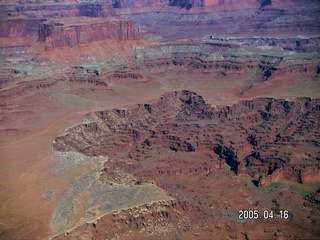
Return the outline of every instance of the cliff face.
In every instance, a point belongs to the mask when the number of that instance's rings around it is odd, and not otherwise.
[[[172,5],[172,7],[147,8],[142,8],[139,12],[136,8],[131,10],[137,14],[129,16],[130,10],[117,10],[121,15],[128,16],[133,21],[138,23],[151,33],[156,33],[167,40],[178,39],[201,38],[209,35],[231,37],[250,37],[255,36],[269,38],[290,37],[303,36],[309,37],[318,36],[320,25],[318,20],[319,16],[319,5],[314,2],[305,0],[297,1],[273,1],[269,4],[265,5],[265,1],[252,0],[248,1],[235,0],[195,1],[189,1],[171,1],[166,4]],[[198,2],[202,7],[194,7]],[[195,31],[189,31],[190,28]]]
[[[114,0],[113,3],[113,7],[116,8],[129,8],[150,7],[156,7],[173,6],[177,6],[183,8],[189,9],[193,7],[203,7],[203,0],[128,0],[130,1],[122,0]]]
[[[168,0],[127,0],[114,0],[112,4],[114,8],[129,8],[154,7],[163,7],[168,5]]]
[[[320,52],[320,37],[302,38],[246,38],[220,38],[211,36],[208,38],[212,41],[219,43],[230,43],[239,44],[242,46],[251,46],[278,47],[284,49],[282,50],[287,50],[297,52]]]
[[[265,8],[263,7],[271,8],[275,8],[292,6],[293,5],[292,1],[288,0],[281,1],[279,0],[251,0],[244,2],[240,0],[203,0],[203,5],[207,7],[218,6],[227,7],[225,8],[231,9],[252,8]]]
[[[293,99],[297,96],[319,97],[320,68],[318,55],[319,51],[319,7],[317,1],[289,0],[25,0],[2,0],[0,17],[1,53],[0,94],[2,147],[9,154],[4,154],[4,164],[21,166],[5,172],[2,192],[12,192],[3,205],[12,204],[3,217],[6,221],[1,226],[1,236],[6,239],[45,238],[50,234],[49,218],[55,212],[61,214],[62,218],[52,218],[52,231],[79,225],[82,212],[91,219],[92,213],[105,214],[114,202],[120,202],[120,206],[136,194],[130,194],[133,186],[153,183],[164,189],[164,193],[177,200],[139,207],[109,214],[106,218],[85,226],[82,230],[90,232],[86,235],[70,235],[72,239],[78,238],[186,239],[212,239],[213,234],[218,239],[300,238],[305,232],[320,236],[314,209],[293,205],[294,221],[273,220],[258,224],[254,221],[239,221],[237,209],[272,209],[271,198],[286,202],[279,209],[288,209],[287,202],[293,195],[285,188],[268,193],[253,189],[241,178],[235,176],[251,176],[263,186],[279,181],[306,183],[319,181],[319,99],[302,98]],[[52,142],[51,135],[71,122],[87,109],[97,109],[103,106],[127,105],[140,99],[142,103],[126,108],[94,112],[87,115],[85,123],[70,128],[66,134],[56,138],[53,147],[60,151],[74,151],[90,156],[108,155],[110,159],[94,173],[99,182],[115,192],[110,201],[105,199],[91,182],[87,193],[78,180],[78,164],[74,169],[73,158],[66,158],[63,163],[73,168],[61,175],[47,174],[55,158],[51,156],[40,164],[19,164],[42,159],[44,152],[53,153],[48,145]],[[190,91],[169,92],[154,101],[142,102],[168,89],[172,90],[186,88],[204,93],[204,98]],[[55,183],[39,188],[34,178],[21,175],[30,171],[38,179],[53,179]],[[288,237],[280,236],[289,224],[300,233]],[[134,206],[146,203],[144,195],[154,195],[142,189],[136,193],[143,201],[133,202]],[[253,96],[289,98],[294,100],[268,98],[251,99],[233,104],[237,99],[249,99]],[[233,102],[230,106],[210,106],[205,100],[216,103]],[[66,184],[79,183],[79,196]],[[90,197],[91,193],[104,203],[100,206]],[[125,193],[124,199],[119,201],[117,191]],[[20,196],[26,184],[31,190]],[[37,142],[43,144],[43,149],[38,154]],[[148,40],[126,41],[142,38],[142,32]],[[66,197],[75,204],[64,203]],[[137,235],[125,235],[127,230]],[[145,230],[144,238],[138,235]],[[16,214],[11,214],[10,209],[15,209]],[[16,151],[16,144],[23,147]],[[275,196],[280,190],[284,195]],[[212,213],[216,222],[212,225]],[[243,223],[244,229],[236,228]],[[22,198],[28,201],[15,201]]]
[[[266,7],[281,7],[292,6],[291,0],[281,1],[277,1],[251,0],[244,2],[240,0],[131,0],[127,1],[119,0],[114,0],[112,5],[116,8],[123,8],[142,7],[165,6],[170,6],[184,8],[188,10],[192,8],[214,7],[218,7],[222,9],[231,10],[239,9],[256,8],[256,9]]]
[[[317,77],[318,63],[316,59],[301,59],[302,63],[290,57],[284,57],[278,54],[272,55],[266,54],[262,52],[258,55],[252,55],[236,54],[242,48],[236,44],[230,39],[221,39],[212,42],[197,44],[164,44],[141,48],[136,48],[135,57],[138,62],[137,68],[142,66],[152,71],[159,71],[168,68],[179,69],[191,69],[200,73],[198,74],[213,74],[220,79],[226,79],[234,77],[239,78],[250,75],[256,81],[268,81],[273,79],[288,78],[297,78],[297,73],[304,77]],[[317,44],[320,39],[316,38],[307,43],[300,45],[300,51],[313,51],[319,48]],[[241,96],[246,90],[251,90],[249,86],[238,91]],[[239,42],[244,41],[244,45],[248,45],[255,41],[247,41],[240,38]],[[296,45],[296,39],[292,45]]]
[[[28,37],[36,37],[38,33],[38,31],[37,26],[42,22],[46,20],[44,19],[7,19],[9,20],[0,21],[0,37],[4,37],[6,38],[13,37],[11,38]]]
[[[39,25],[38,41],[46,43],[46,48],[69,47],[87,43],[109,39],[120,40],[126,40],[139,39],[142,37],[141,33],[139,29],[134,27],[130,21],[120,20],[113,20],[111,21],[87,22],[81,25],[72,25],[67,25],[60,23],[50,22],[46,22]]]
[[[192,8],[193,7],[204,7],[203,0],[169,0],[169,6],[179,6],[181,8],[186,8],[188,10]]]
[[[77,238],[79,233],[88,237],[96,238],[100,239],[101,237],[109,239],[119,236],[123,236],[129,230],[136,234],[155,228],[170,227],[164,235],[167,237],[177,235],[181,235],[191,228],[191,224],[195,223],[196,219],[210,218],[210,210],[205,211],[203,207],[196,206],[189,202],[176,200],[170,200],[172,201],[157,202],[123,210],[106,215],[90,224],[86,224],[69,233],[53,238],[56,239],[72,239]],[[163,233],[160,231],[155,234],[158,237],[163,236]],[[188,214],[193,214],[193,219],[188,218]],[[142,239],[144,239],[143,234],[141,234]]]
[[[53,145],[58,151],[78,151],[89,156],[110,155],[115,155],[119,152],[126,153],[126,157],[131,164],[121,166],[121,168],[143,179],[151,179],[156,176],[166,176],[196,174],[204,174],[220,169],[227,164],[237,174],[255,177],[262,173],[261,186],[267,185],[275,181],[312,182],[319,180],[319,167],[316,163],[317,151],[315,147],[319,145],[318,132],[318,123],[314,120],[319,117],[320,111],[319,99],[300,98],[293,101],[288,101],[269,98],[240,101],[235,105],[214,108],[207,104],[202,97],[188,91],[166,93],[158,100],[149,103],[141,104],[125,109],[116,109],[112,111],[104,111],[88,114],[88,124],[80,125],[68,130],[65,136],[57,137]],[[163,151],[163,157],[170,153],[197,154],[199,160],[195,163],[180,160],[175,157],[167,159],[165,167],[154,155],[154,151]],[[145,167],[142,172],[139,164],[149,158],[153,159],[149,169]],[[304,159],[298,157],[305,153]]]
[[[15,12],[24,15],[35,18],[39,18],[72,17],[103,17],[114,16],[115,14],[114,8],[111,5],[107,4],[84,3],[80,4],[69,3],[61,4],[56,3],[52,4],[45,5],[41,4],[37,5],[21,5],[17,7],[13,10],[11,10],[10,15]]]
[[[245,8],[252,7],[256,8],[260,5],[258,0],[251,0],[244,2],[240,0],[204,0],[204,4],[203,5],[207,7],[218,6],[222,6],[224,7],[236,9],[237,8]]]
[[[57,239],[74,239],[85,234],[87,237],[127,238],[128,229],[135,239],[144,239],[149,237],[164,238],[192,236],[198,233],[190,226],[209,225],[214,226],[206,236],[202,235],[199,239],[209,239],[213,232],[219,232],[221,221],[227,216],[239,216],[231,210],[251,206],[262,211],[266,202],[272,199],[273,205],[269,209],[293,206],[287,201],[296,198],[294,189],[288,189],[270,192],[248,206],[246,198],[249,194],[243,190],[235,175],[252,177],[260,180],[259,185],[266,186],[275,181],[286,181],[302,183],[319,182],[318,148],[319,144],[319,131],[320,99],[300,98],[290,101],[282,99],[262,98],[240,101],[230,106],[210,106],[201,96],[187,90],[164,93],[159,99],[125,108],[93,112],[86,115],[86,122],[70,128],[64,135],[55,138],[53,149],[60,151],[80,152],[85,155],[96,156],[106,155],[111,157],[104,164],[99,180],[113,188],[125,183],[127,187],[152,183],[163,189],[177,200],[148,204],[108,214],[93,222],[86,224],[66,233],[64,237],[60,235]],[[227,235],[240,240],[239,231],[233,224],[234,235]],[[166,232],[156,230],[163,227]],[[255,237],[261,237],[261,230]],[[227,203],[231,208],[223,207]]]
[[[262,176],[259,180],[258,186],[267,186],[274,182],[288,182],[306,183],[319,182],[320,180],[320,165],[318,164],[312,164],[310,165],[288,165],[275,170],[272,174],[266,176],[266,175]]]

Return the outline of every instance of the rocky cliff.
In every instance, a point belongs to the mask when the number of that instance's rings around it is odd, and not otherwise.
[[[244,190],[244,182],[240,183],[236,176],[248,176],[260,186],[266,186],[275,181],[285,181],[303,183],[319,182],[318,148],[319,144],[319,129],[320,99],[301,98],[290,101],[281,99],[263,98],[242,101],[230,106],[211,106],[200,96],[193,92],[183,90],[163,94],[159,99],[125,108],[94,112],[87,114],[85,123],[72,127],[63,135],[56,138],[53,144],[54,149],[60,151],[75,151],[91,156],[109,155],[109,160],[105,162],[99,179],[109,186],[116,188],[124,183],[127,187],[148,184],[155,184],[165,190],[174,200],[143,205],[111,213],[57,237],[57,239],[72,239],[82,236],[97,238],[103,237],[112,238],[168,238],[175,237],[184,238],[198,236],[202,239],[210,238],[214,232],[223,238],[227,237],[237,239],[250,226],[239,223],[238,214],[234,209],[255,207],[261,211],[267,206],[276,214],[285,206],[291,214],[296,214],[294,201],[298,196],[293,189],[272,190],[257,201],[247,201],[248,194]],[[267,225],[259,223],[265,238],[269,238],[278,230],[268,231]],[[292,229],[298,225],[290,221],[285,225],[296,235],[301,233]],[[250,232],[251,236],[261,237],[261,230],[257,233]],[[306,223],[297,223],[300,227]],[[271,206],[266,199],[271,199]],[[255,200],[258,193],[254,192]]]
[[[123,0],[113,0],[112,4],[114,8],[118,8],[116,9],[123,8],[135,8],[152,7],[161,7],[165,6],[169,4],[168,0],[127,0],[129,1]]]
[[[183,8],[189,10],[192,8],[215,7],[219,7],[221,9],[230,10],[252,8],[257,8],[255,9],[266,7],[279,7],[292,6],[292,2],[288,0],[284,1],[280,1],[274,0],[275,1],[253,0],[247,1],[244,3],[240,0],[237,1],[233,0],[132,0],[128,1],[118,0],[114,0],[112,5],[116,8],[130,8],[137,7],[168,6]]]
[[[79,232],[80,232],[88,237],[96,238],[105,237],[108,239],[120,236],[125,236],[128,230],[133,231],[137,238],[139,232],[143,233],[139,236],[143,238],[145,232],[149,231],[151,236],[164,237],[164,236],[168,237],[176,235],[182,235],[191,228],[196,219],[204,219],[211,215],[209,211],[205,211],[203,207],[200,207],[186,201],[171,200],[166,202],[156,202],[152,204],[148,204],[112,213],[105,216],[89,224],[89,223],[77,228],[76,230],[65,234],[65,236],[61,235],[52,239],[73,239],[77,237]],[[161,232],[160,228],[165,228],[169,227],[165,233]],[[189,219],[188,214],[192,214],[195,219]],[[160,229],[157,231],[151,232],[150,229]]]
[[[108,39],[121,40],[126,40],[139,39],[142,37],[141,33],[139,29],[133,26],[132,22],[124,20],[116,19],[98,20],[92,21],[89,19],[76,19],[69,19],[67,23],[52,22],[45,22],[39,25],[38,36],[38,41],[46,43],[46,48],[69,47],[75,46],[80,44],[84,44]]]
[[[26,37],[36,37],[38,33],[38,31],[37,27],[40,23],[44,21],[46,19],[7,19],[9,20],[0,21],[0,37],[8,38],[13,37],[11,38]]]
[[[241,76],[246,76],[250,75],[253,81],[258,82],[262,82],[274,79],[289,78],[295,79],[299,74],[304,77],[316,79],[318,74],[318,60],[315,55],[299,60],[291,54],[285,55],[275,52],[266,54],[263,50],[253,55],[248,52],[247,53],[242,52],[242,47],[230,40],[221,39],[218,41],[214,40],[202,43],[167,43],[150,47],[136,48],[135,52],[135,56],[137,63],[136,69],[142,69],[146,68],[152,72],[159,72],[165,69],[188,69],[201,74],[209,74],[212,78],[223,79],[237,78],[241,80]],[[318,50],[317,43],[317,38],[313,43],[304,45],[301,44],[300,50],[295,51],[311,51]],[[239,92],[240,96],[253,85],[242,88]]]
[[[12,16],[14,14],[24,15],[30,18],[39,18],[72,17],[89,17],[93,18],[98,17],[103,17],[114,16],[115,14],[114,8],[109,4],[105,2],[101,3],[96,3],[85,2],[81,3],[62,3],[40,4],[22,4],[14,8],[6,10],[6,15]]]
[[[169,6],[177,6],[181,8],[186,8],[188,10],[194,7],[204,7],[203,0],[169,0]]]
[[[320,27],[318,19],[319,17],[319,5],[314,2],[305,0],[297,1],[270,1],[271,3],[266,5],[261,3],[269,1],[250,0],[243,3],[243,1],[219,1],[205,1],[201,3],[202,7],[191,7],[201,1],[170,1],[171,7],[166,6],[151,8],[142,8],[138,12],[137,8],[130,8],[137,14],[131,15],[131,10],[125,9],[118,9],[117,12],[123,16],[129,18],[152,34],[157,33],[157,35],[167,40],[178,39],[198,39],[210,35],[217,37],[231,37],[250,37],[254,36],[267,38],[274,37],[272,38],[317,37]],[[187,31],[191,27],[195,31]],[[187,6],[189,10],[186,10]]]
[[[305,200],[298,195],[295,187],[308,191],[318,184],[319,180],[319,79],[320,74],[319,49],[319,1],[304,0],[93,0],[1,0],[0,43],[1,67],[0,71],[1,145],[3,172],[0,196],[5,196],[1,213],[1,239],[45,239],[88,221],[93,221],[66,234],[66,238],[171,239],[240,239],[316,239],[319,235],[319,193],[311,194]],[[253,221],[239,220],[239,209],[273,210],[278,219]],[[58,136],[53,143],[54,152],[49,146],[53,137],[78,120],[85,111],[92,111],[81,124],[72,127],[63,135]],[[266,186],[276,181],[296,182],[300,184],[273,184],[266,188],[256,188],[252,184]],[[280,219],[277,214],[286,208],[290,214],[289,220]],[[185,88],[201,93],[202,97],[191,91],[177,91]],[[42,181],[51,183],[39,187]],[[159,99],[148,101],[162,95]]]
[[[123,169],[143,179],[152,179],[152,176],[162,175],[195,174],[204,174],[222,168],[221,159],[237,174],[255,176],[262,173],[268,177],[262,177],[261,185],[267,185],[275,181],[292,181],[301,183],[319,181],[319,167],[317,163],[317,146],[319,146],[319,135],[317,118],[319,118],[320,110],[319,99],[302,98],[291,101],[270,98],[241,101],[232,106],[212,107],[206,103],[202,97],[188,91],[166,93],[158,100],[149,103],[141,104],[125,109],[117,109],[110,111],[103,111],[92,113],[87,116],[89,123],[69,129],[66,135],[56,138],[53,147],[60,151],[78,151],[87,155],[97,156],[106,154],[110,156],[118,152],[127,153],[126,157],[131,164],[122,166]],[[167,160],[165,167],[153,157],[152,169],[141,171],[134,165],[139,165],[153,156],[154,151],[160,151],[189,154],[195,153],[204,155],[195,163],[180,161],[175,157]]]
[[[297,52],[320,52],[319,44],[320,42],[320,37],[313,37],[307,38],[309,37],[299,38],[244,38],[221,38],[210,36],[208,39],[213,42],[220,43],[229,43],[238,44],[242,46],[270,47],[279,47],[279,49],[292,51]]]
[[[260,186],[267,186],[274,182],[285,182],[290,181],[288,182],[306,183],[319,182],[320,180],[320,168],[319,164],[293,165],[288,164],[288,165],[279,168],[275,170],[272,174],[268,175],[261,176],[261,177],[258,184]]]
[[[229,9],[246,8],[250,8],[250,7],[254,8],[258,8],[260,6],[260,2],[262,1],[253,0],[247,1],[244,3],[240,0],[204,0],[203,2],[203,6],[210,7],[214,7],[218,6]]]

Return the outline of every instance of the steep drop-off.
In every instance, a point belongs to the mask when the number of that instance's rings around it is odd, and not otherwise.
[[[0,179],[2,183],[0,191],[0,239],[45,239],[78,226],[65,237],[72,239],[80,238],[183,239],[258,239],[285,239],[318,238],[319,234],[319,123],[320,72],[319,49],[319,2],[309,0],[123,0],[2,0],[0,6],[0,124]],[[253,209],[273,211],[277,219],[238,220],[239,209]],[[289,210],[289,219],[280,219],[279,210]],[[86,121],[79,124],[87,111]],[[65,129],[74,125],[64,135]],[[151,101],[162,94],[162,98]]]
[[[141,34],[139,29],[135,28],[131,22],[123,20],[117,19],[111,19],[96,21],[91,21],[91,19],[79,19],[68,19],[68,23],[50,22],[45,22],[39,25],[38,41],[41,42],[45,42],[46,48],[69,47],[75,46],[81,44],[85,44],[98,41],[110,39],[117,40],[124,40],[141,39]]]
[[[207,152],[212,155],[217,154],[219,158],[224,159],[234,172],[253,176],[257,174],[275,176],[280,171],[297,173],[296,177],[285,174],[287,180],[301,183],[319,181],[319,166],[318,159],[319,137],[319,120],[320,108],[319,99],[301,98],[291,101],[272,99],[258,99],[241,101],[232,106],[220,107],[212,107],[204,102],[202,97],[188,91],[166,93],[160,99],[150,103],[142,104],[125,109],[118,109],[87,114],[88,123],[69,129],[65,135],[55,139],[54,148],[60,151],[77,151],[90,156],[108,155],[108,156],[127,153],[126,158],[136,164],[141,164],[152,156],[153,149],[167,149],[173,152]],[[273,176],[273,180],[263,180],[262,185],[284,179]],[[241,172],[239,167],[243,164],[247,169]],[[153,164],[158,165],[155,159]]]
[[[70,152],[77,151],[85,155],[94,156],[106,155],[111,157],[105,164],[99,179],[105,183],[116,188],[120,183],[135,186],[152,182],[176,199],[169,202],[160,202],[114,212],[57,237],[56,239],[72,239],[82,235],[97,238],[104,236],[108,238],[117,237],[146,239],[151,236],[157,238],[186,237],[197,235],[200,230],[203,238],[209,238],[214,232],[223,238],[228,237],[239,238],[243,233],[254,238],[261,237],[261,233],[246,232],[253,222],[246,226],[237,220],[236,208],[246,205],[239,196],[250,196],[242,193],[244,185],[236,180],[235,175],[249,177],[260,187],[268,185],[276,181],[283,181],[297,183],[306,183],[319,182],[319,124],[320,104],[319,99],[301,98],[290,101],[280,99],[264,98],[241,101],[231,106],[212,106],[206,103],[202,97],[192,92],[186,90],[165,93],[157,100],[122,109],[92,112],[86,115],[86,122],[69,129],[66,134],[56,138],[52,146],[57,150]],[[292,234],[297,237],[303,234],[316,234],[300,217],[301,213],[291,210],[300,200],[293,190],[270,191],[262,196],[251,188],[257,201],[252,203],[254,207],[259,209],[268,206],[278,213],[280,206],[290,210],[290,214],[296,216],[296,222],[287,222],[285,228],[280,221],[279,229],[285,234]],[[226,235],[219,226],[222,222],[233,225],[233,230]],[[263,238],[270,238],[275,229],[263,233]],[[285,194],[288,198],[275,198],[277,194]],[[269,225],[265,222],[259,226],[264,228]],[[300,230],[293,229],[298,225]],[[226,207],[225,201],[229,202]]]

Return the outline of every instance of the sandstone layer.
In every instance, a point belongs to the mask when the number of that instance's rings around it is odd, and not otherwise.
[[[320,108],[319,99],[301,98],[291,101],[272,99],[258,99],[241,101],[232,106],[220,107],[212,107],[205,103],[202,97],[186,90],[181,92],[167,93],[155,102],[142,104],[126,109],[116,109],[112,111],[102,111],[87,115],[87,123],[68,130],[65,136],[57,137],[53,145],[58,151],[77,151],[90,156],[105,155],[109,156],[128,151],[128,158],[141,163],[152,157],[147,153],[162,148],[169,149],[174,152],[193,152],[202,151],[217,155],[226,162],[235,173],[248,174],[278,175],[282,172],[282,176],[289,181],[301,182],[319,182],[319,127],[318,123]],[[208,163],[204,162],[204,171],[210,172],[210,164],[218,166],[221,164]],[[172,176],[183,172],[182,168],[176,171],[164,169]],[[274,181],[280,181],[279,177],[274,177]]]
[[[110,19],[94,21],[90,19],[77,19],[79,18],[71,19],[69,18],[66,23],[54,22],[45,22],[39,25],[38,34],[38,42],[44,42],[46,46],[46,49],[51,48],[66,47],[70,47],[93,42],[110,39],[117,40],[129,40],[142,38],[139,29],[134,28],[131,22],[117,19]]]
[[[206,103],[202,97],[185,89],[184,91],[166,93],[157,100],[123,109],[115,109],[111,111],[100,111],[87,114],[85,123],[69,129],[66,134],[55,139],[53,146],[57,151],[76,151],[89,156],[98,156],[102,155],[113,156],[102,171],[101,180],[112,186],[125,182],[134,185],[140,185],[146,182],[154,181],[156,185],[163,188],[173,197],[177,198],[179,202],[173,201],[141,206],[106,215],[94,222],[78,228],[56,239],[71,239],[81,235],[97,238],[104,236],[108,238],[118,237],[147,239],[148,237],[159,238],[190,237],[194,234],[196,221],[213,227],[224,213],[216,209],[221,200],[213,203],[211,198],[205,198],[207,191],[201,188],[197,191],[198,197],[194,198],[187,186],[180,186],[181,179],[197,179],[202,182],[218,174],[225,174],[226,167],[239,176],[251,176],[255,178],[254,183],[261,186],[280,181],[303,183],[319,182],[319,122],[320,104],[319,99],[300,98],[290,102],[279,99],[258,99],[241,101],[232,106],[217,106],[213,107]],[[238,238],[240,230],[244,234],[246,228],[239,223],[234,223]],[[295,237],[302,236],[303,232],[291,229],[290,233]],[[248,238],[257,237],[254,233],[245,233]],[[270,238],[271,234],[265,233],[264,238]],[[288,230],[281,229],[286,235]],[[160,231],[161,227],[167,230]],[[238,204],[243,204],[240,199]],[[286,223],[290,226],[293,222]],[[310,229],[304,233],[310,233]]]
[[[17,239],[76,238],[173,239],[210,239],[214,237],[224,239],[271,239],[318,238],[319,208],[319,102],[320,95],[319,20],[319,5],[317,1],[303,0],[251,0],[247,1],[233,0],[83,0],[0,0],[0,183],[0,239]],[[272,211],[277,218],[267,219],[243,220],[238,218],[240,209],[258,209],[262,217],[265,210]],[[289,211],[288,219],[280,219],[284,209]]]

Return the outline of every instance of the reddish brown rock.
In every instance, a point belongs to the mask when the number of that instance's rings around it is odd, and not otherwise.
[[[123,168],[141,177],[145,174],[148,179],[153,175],[172,175],[196,173],[200,174],[223,168],[211,155],[215,153],[221,160],[222,158],[235,174],[255,176],[260,172],[270,175],[261,179],[261,186],[268,185],[275,181],[312,182],[319,180],[319,171],[316,158],[317,154],[318,139],[317,124],[314,119],[319,116],[319,99],[302,98],[291,101],[272,99],[258,99],[241,101],[233,106],[218,107],[214,108],[204,102],[202,97],[188,91],[166,93],[158,100],[149,103],[141,104],[125,109],[117,109],[110,111],[103,111],[87,114],[92,124],[80,125],[68,130],[67,135],[56,138],[54,146],[59,151],[77,151],[89,155],[98,156],[103,154],[111,155],[119,151],[128,153],[127,158],[133,163]],[[188,153],[209,153],[200,158],[195,167],[188,168],[186,162],[173,161],[167,160],[167,165],[163,166],[154,159],[154,169],[150,172],[140,175],[138,168],[132,166],[142,164],[150,158],[155,150]],[[302,154],[307,154],[305,159],[298,158]],[[172,163],[172,169],[166,168]],[[290,152],[285,150],[294,147]],[[77,137],[80,132],[82,137]]]
[[[15,14],[20,14],[35,18],[47,18],[64,17],[68,18],[73,17],[89,17],[93,18],[98,17],[103,17],[114,16],[115,14],[114,8],[110,4],[106,3],[92,3],[83,1],[83,3],[64,3],[44,4],[22,4],[14,8],[7,8],[6,15],[11,16]]]
[[[4,37],[8,38],[10,37],[14,38],[21,37],[36,37],[38,33],[38,31],[37,27],[40,23],[44,21],[46,19],[7,19],[9,20],[0,21],[0,37]]]
[[[266,186],[276,181],[307,183],[319,181],[319,165],[316,158],[318,150],[318,125],[314,120],[320,115],[319,99],[301,98],[290,101],[281,99],[263,98],[241,101],[231,106],[210,106],[196,93],[185,90],[165,93],[157,100],[122,109],[94,112],[87,115],[87,122],[69,129],[65,135],[56,138],[53,147],[60,151],[77,151],[90,156],[107,155],[111,157],[105,164],[99,179],[109,185],[125,184],[129,186],[153,183],[162,188],[171,196],[177,199],[168,203],[153,204],[149,207],[142,206],[105,216],[91,224],[86,224],[68,233],[65,237],[72,239],[82,235],[98,238],[102,236],[130,239],[128,228],[132,237],[144,239],[148,236],[171,236],[188,237],[193,236],[197,229],[207,226],[214,227],[218,222],[225,221],[223,225],[233,230],[228,236],[240,238],[240,233],[249,225],[243,226],[235,220],[236,214],[230,209],[260,209],[261,213],[267,204],[277,215],[284,205],[295,217],[298,212],[290,209],[296,207],[295,199],[299,197],[293,189],[273,190],[248,206],[244,203],[247,196],[241,184],[236,180],[236,176],[250,176],[255,185]],[[295,236],[301,236],[301,231],[280,228],[285,232],[293,232]],[[262,233],[267,239],[278,230],[274,230]],[[156,231],[162,226],[170,227],[170,231]],[[206,238],[213,233],[204,231],[202,237]],[[305,159],[298,158],[306,153]],[[223,207],[227,201],[229,207]],[[197,228],[191,227],[194,222]],[[263,175],[258,183],[259,175]],[[285,225],[291,229],[293,225]],[[58,239],[65,238],[61,234]],[[270,207],[268,200],[272,199]],[[222,184],[224,190],[220,192]],[[222,238],[227,236],[221,233]],[[252,236],[257,236],[251,231]],[[215,231],[220,232],[219,227]]]
[[[209,0],[205,1],[174,0],[80,1],[3,0],[1,7],[1,73],[0,82],[1,122],[2,182],[1,195],[5,196],[2,206],[0,233],[4,239],[44,238],[60,232],[48,226],[54,211],[61,209],[64,192],[77,176],[77,167],[64,175],[63,179],[50,173],[54,157],[50,146],[53,136],[59,136],[54,144],[55,149],[77,151],[90,156],[108,155],[110,159],[104,165],[100,180],[110,189],[120,184],[129,190],[133,185],[156,184],[178,203],[175,208],[170,202],[155,203],[146,213],[143,205],[116,215],[110,221],[110,214],[100,219],[105,224],[89,223],[69,234],[74,238],[104,238],[109,237],[132,239],[169,238],[198,239],[233,239],[314,238],[319,237],[318,194],[311,195],[307,202],[285,184],[259,189],[253,186],[261,175],[271,183],[275,180],[311,183],[319,180],[319,130],[319,99],[319,83],[319,7],[317,1],[298,0],[272,1]],[[282,209],[289,209],[290,220],[277,219],[256,221],[242,221],[237,218],[239,209],[273,210],[276,215]],[[79,224],[86,193],[78,197],[71,194],[70,199],[74,204],[59,222],[64,231]],[[187,88],[203,93],[204,98],[187,91],[163,94],[163,100],[145,101],[168,91]],[[98,110],[87,115],[85,123],[71,128],[65,136],[60,135],[66,127],[74,125],[83,112]],[[102,109],[127,106],[133,102],[141,104],[126,108],[102,111]],[[104,212],[95,204],[93,209],[100,215]],[[236,102],[240,99],[250,99],[257,96],[262,98]],[[209,106],[206,101],[212,103],[224,106]],[[143,34],[147,41],[141,40]]]
[[[209,211],[204,211],[205,207],[196,206],[186,201],[172,200],[165,202],[158,202],[111,213],[89,224],[89,223],[75,229],[75,231],[53,238],[54,239],[73,239],[77,237],[79,232],[88,237],[90,236],[96,238],[106,237],[107,239],[119,236],[126,236],[129,230],[134,233],[138,238],[139,234],[145,240],[145,231],[154,231],[150,235],[158,236],[158,237],[179,235],[183,236],[189,229],[191,229],[197,218],[199,219],[212,216]],[[164,234],[156,229],[159,228],[171,226]],[[195,218],[189,219],[188,214],[192,214]]]
[[[123,40],[140,39],[141,35],[140,30],[134,27],[132,23],[128,21],[118,19],[98,20],[93,21],[90,19],[76,19],[68,20],[72,22],[65,23],[45,22],[39,26],[38,42],[45,42],[47,49],[61,47],[70,47],[82,44],[109,39],[119,40]]]
[[[272,174],[266,176],[262,176],[259,180],[259,186],[267,186],[274,182],[285,182],[287,181],[301,183],[310,183],[319,182],[320,180],[320,171],[319,164],[294,165],[290,165],[290,164],[275,170]]]

